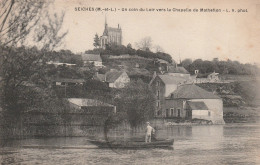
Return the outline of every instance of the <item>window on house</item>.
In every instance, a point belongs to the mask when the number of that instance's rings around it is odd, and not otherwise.
[[[181,110],[179,109],[177,109],[178,113],[178,117],[180,117]]]
[[[157,99],[159,99],[160,93],[159,89],[157,92]]]
[[[211,112],[209,110],[208,112],[208,116],[211,116]]]
[[[169,109],[171,110],[171,116],[174,116],[174,109],[173,108]]]
[[[160,103],[161,102],[157,101],[157,107],[160,107]]]
[[[169,117],[170,116],[169,111],[169,109],[166,109],[166,117]]]
[[[160,116],[161,114],[161,110],[157,111],[157,116]]]

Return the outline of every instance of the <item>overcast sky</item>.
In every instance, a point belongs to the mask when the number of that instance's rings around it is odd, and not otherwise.
[[[194,59],[200,58],[210,60],[213,58],[237,60],[244,63],[248,62],[252,63],[260,61],[260,5],[260,1],[253,0],[241,1],[237,0],[205,1],[172,1],[138,0],[125,1],[127,0],[75,0],[68,2],[61,0],[56,0],[55,7],[56,11],[64,10],[66,14],[63,28],[70,30],[65,39],[66,45],[62,48],[71,50],[74,52],[83,52],[89,49],[93,49],[93,40],[95,33],[102,35],[104,28],[105,15],[107,15],[107,22],[109,27],[117,27],[118,23],[121,26],[123,35],[123,44],[126,45],[130,42],[134,47],[136,42],[147,36],[151,37],[154,45],[159,45],[163,48],[165,52],[171,54],[174,60],[179,61],[179,55],[181,59],[189,58]],[[247,13],[229,12],[230,13],[222,12],[218,13],[214,12],[150,12],[146,11],[142,12],[119,11],[113,12],[75,11],[75,7],[79,7],[122,8],[152,8],[156,9],[161,8],[174,8],[183,9],[188,8],[192,10],[195,8],[205,8],[227,10],[247,9]]]

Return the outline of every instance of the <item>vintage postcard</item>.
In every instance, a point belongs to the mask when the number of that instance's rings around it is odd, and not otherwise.
[[[165,0],[161,1],[151,0],[40,0],[0,0],[0,153],[0,164],[7,164],[159,164],[195,164],[199,165],[246,164],[260,164],[260,61],[260,0],[254,0],[195,0]]]

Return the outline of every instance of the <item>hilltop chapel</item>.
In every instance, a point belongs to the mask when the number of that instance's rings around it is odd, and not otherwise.
[[[105,21],[105,28],[103,34],[100,38],[100,42],[101,48],[105,49],[107,43],[108,44],[122,45],[122,30],[120,26],[119,27],[119,23],[117,28],[108,27],[106,18]]]

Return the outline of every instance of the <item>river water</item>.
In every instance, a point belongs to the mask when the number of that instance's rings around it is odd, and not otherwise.
[[[132,150],[122,150],[100,149],[93,145],[88,143],[85,138],[81,137],[65,138],[52,138],[30,139],[10,141],[2,141],[2,145],[0,153],[0,160],[1,164],[60,164],[64,165],[79,164],[160,164],[197,164],[201,165],[206,164],[212,165],[233,164],[249,165],[260,164],[260,123],[245,123],[241,124],[234,124],[203,126],[173,126],[165,130],[157,130],[157,137],[162,138],[175,138],[173,149],[154,149]],[[75,148],[71,149],[61,149],[45,147],[44,146],[74,146]],[[42,148],[35,148],[29,146],[43,146]],[[77,148],[84,146],[84,149]]]

